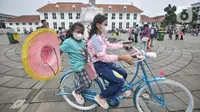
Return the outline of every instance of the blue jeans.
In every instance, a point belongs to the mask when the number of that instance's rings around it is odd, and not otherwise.
[[[103,98],[107,99],[112,97],[113,96],[122,89],[123,86],[125,82],[125,80],[127,77],[127,73],[124,68],[123,68],[119,65],[115,63],[109,62],[110,63],[106,62],[102,62],[101,61],[94,63],[95,68],[101,78],[109,82],[110,83],[109,87],[100,94]]]
[[[145,41],[141,41],[141,49],[144,50],[145,53],[147,49],[147,42]]]

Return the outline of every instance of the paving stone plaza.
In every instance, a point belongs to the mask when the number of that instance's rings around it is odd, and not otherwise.
[[[59,82],[61,75],[58,76],[52,80],[48,81],[38,81],[34,80],[27,75],[23,68],[21,60],[21,50],[23,41],[27,36],[21,36],[20,43],[17,44],[7,45],[0,44],[0,112],[79,112],[78,110],[74,109],[64,101],[64,100],[61,96],[57,96],[53,95],[59,90]],[[148,60],[149,64],[152,69],[154,74],[159,74],[159,71],[162,70],[167,78],[175,80],[181,83],[189,89],[193,95],[194,99],[194,112],[200,112],[200,43],[200,36],[191,36],[190,34],[186,34],[183,41],[179,40],[168,40],[167,35],[164,41],[155,41],[152,51],[157,53],[157,58]],[[137,112],[137,110],[133,104],[132,96],[126,100],[122,101],[119,107],[114,109],[105,110],[99,107],[96,108],[88,112]],[[71,69],[67,62],[69,61],[67,57],[63,55],[62,60],[62,72]],[[24,100],[25,98],[25,102],[21,108],[15,109],[9,108],[18,100]],[[120,63],[126,68],[130,79],[133,71],[133,67],[124,63]],[[118,54],[123,53],[123,50],[112,51],[114,54]],[[177,96],[184,101],[184,96]],[[6,38],[4,34],[4,36],[0,36],[0,38]],[[126,37],[123,34],[121,37],[122,38]],[[0,41],[1,44],[4,41]]]

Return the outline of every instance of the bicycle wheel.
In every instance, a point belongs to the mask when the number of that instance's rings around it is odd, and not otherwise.
[[[154,81],[150,83],[150,87],[151,87],[153,92],[150,92],[148,85],[143,86],[138,92],[136,95],[136,106],[139,112],[150,112],[148,111],[155,112],[174,112],[179,111],[188,112],[192,112],[194,104],[193,97],[189,90],[181,84],[177,82],[171,80],[165,79],[166,80]],[[162,106],[162,103],[159,103],[155,98],[153,94],[154,92],[156,96],[158,96],[159,99],[163,99],[165,106]]]
[[[78,104],[72,94],[72,91],[75,89],[77,81],[76,83],[76,81],[77,77],[75,73],[73,72],[70,73],[66,75],[62,78],[61,83],[60,89],[62,93],[69,93],[66,95],[62,95],[66,102],[73,107],[79,110],[90,110],[96,107],[98,105],[93,103],[92,103],[86,100],[85,99],[85,103],[82,105]],[[90,91],[90,90],[93,91],[100,93],[101,91],[99,86],[97,82],[96,81],[92,81],[92,83],[90,89],[87,90]]]

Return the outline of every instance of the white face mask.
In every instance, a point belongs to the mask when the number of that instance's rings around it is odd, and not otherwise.
[[[108,30],[108,26],[105,26],[104,32],[106,32],[107,34]]]
[[[106,26],[104,26],[101,30],[102,33],[107,33],[108,31],[108,27]]]
[[[83,39],[83,35],[81,34],[73,33],[74,38],[77,40],[82,40]]]

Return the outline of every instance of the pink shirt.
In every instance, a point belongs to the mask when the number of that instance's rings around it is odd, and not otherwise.
[[[106,50],[109,49],[118,49],[123,48],[123,44],[116,44],[118,43],[113,44],[108,42],[103,35],[99,36],[101,35],[94,35],[89,41],[87,45],[88,49],[88,51],[94,63],[95,62],[99,61],[106,62],[110,62],[117,61],[118,59],[118,55],[110,55],[106,53]]]

